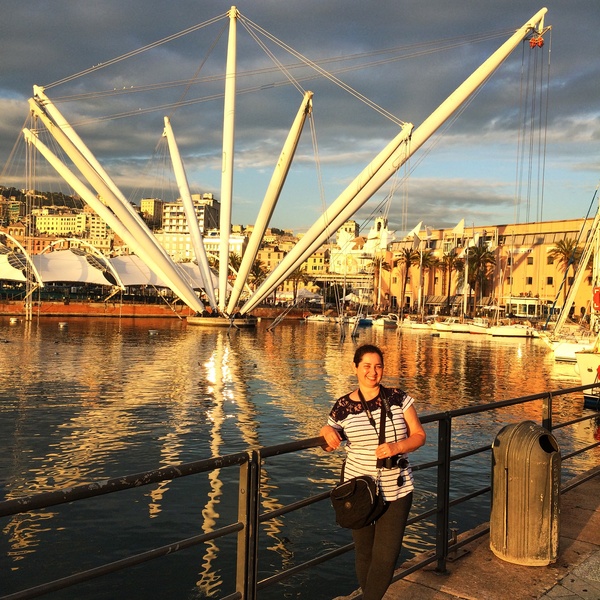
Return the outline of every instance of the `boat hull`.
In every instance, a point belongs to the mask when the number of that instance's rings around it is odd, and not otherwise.
[[[374,319],[372,322],[372,327],[378,328],[391,329],[396,329],[397,327],[397,322],[393,320],[385,319]]]
[[[470,333],[470,328],[469,323],[465,322],[461,322],[458,318],[451,317],[442,321],[435,322],[432,327],[436,331],[440,332],[461,333]]]
[[[305,321],[309,323],[336,323],[337,321],[336,317],[325,315],[310,315],[305,317]]]
[[[517,324],[513,325],[503,325],[490,327],[487,334],[498,337],[529,337],[527,338],[539,337],[538,333],[534,328],[524,325]]]
[[[575,353],[577,365],[576,369],[580,377],[582,385],[588,385],[600,382],[599,381],[600,356],[600,352],[591,351],[582,351]],[[597,408],[600,404],[600,390],[596,388],[583,391],[585,406]]]

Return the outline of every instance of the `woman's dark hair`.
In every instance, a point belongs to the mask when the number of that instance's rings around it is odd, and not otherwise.
[[[359,347],[355,352],[353,360],[355,366],[358,366],[362,359],[365,354],[372,353],[376,353],[380,358],[383,365],[384,362],[383,353],[377,346],[369,344],[364,345]]]

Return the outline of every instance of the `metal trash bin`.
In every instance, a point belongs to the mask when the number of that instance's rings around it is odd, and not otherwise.
[[[498,433],[492,448],[492,501],[490,523],[490,548],[495,555],[508,562],[531,566],[543,566],[555,562],[558,556],[559,530],[561,456],[557,441],[549,431],[531,421],[506,426]]]

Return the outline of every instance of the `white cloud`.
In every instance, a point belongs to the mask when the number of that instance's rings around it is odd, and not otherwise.
[[[447,0],[366,3],[355,0],[299,0],[292,4],[269,0],[258,3],[242,0],[236,4],[242,14],[305,56],[325,66],[385,110],[418,126],[439,103],[518,27],[542,7],[514,0],[483,3],[472,0],[455,3],[449,12]],[[194,187],[219,194],[224,50],[227,32],[211,47],[227,19],[135,57],[47,90],[49,97],[100,91],[115,93],[59,105],[62,111],[127,194],[150,194],[146,167],[160,143],[163,116],[169,113]],[[27,100],[34,84],[48,85],[225,13],[228,7],[218,0],[166,2],[155,0],[136,0],[127,3],[60,0],[40,4],[34,11],[18,0],[4,0],[0,76],[0,166],[7,161],[27,115]],[[451,226],[462,218],[479,223],[510,222],[514,213],[521,105],[531,99],[532,90],[521,86],[521,56],[529,53],[527,45],[513,54],[440,139],[411,158],[408,193],[395,192],[389,209],[390,227],[398,230],[406,217],[435,226]],[[577,1],[548,0],[546,45],[552,45],[552,60],[548,69],[547,53],[539,52],[537,87],[549,86],[545,156],[546,176],[543,200],[535,200],[546,219],[583,216],[597,179],[600,138],[600,74],[597,0]],[[305,132],[272,225],[299,230],[308,228],[326,203],[330,203],[400,128],[326,79],[307,79],[308,69],[291,69],[305,88],[314,91],[314,114],[319,154],[316,162],[309,130]],[[263,70],[273,66],[239,23],[239,71],[249,74],[239,81],[236,172],[234,221],[252,222],[302,95],[280,72]],[[429,52],[435,45],[487,32],[498,34],[483,43],[470,42],[442,52]],[[124,88],[178,80],[181,85],[117,96]],[[388,184],[359,214],[369,216],[391,189]],[[299,62],[270,43],[271,47],[288,66]],[[85,123],[92,117],[122,114],[128,117]],[[202,64],[201,83],[185,88]],[[189,106],[173,110],[173,102],[194,100]],[[540,123],[546,122],[545,103],[536,117]],[[325,199],[321,195],[316,168],[320,169]],[[391,47],[400,49],[396,55],[378,53]],[[348,69],[360,63],[372,65],[366,68]],[[568,192],[572,201],[565,204],[563,196]],[[146,113],[148,106],[164,108]]]

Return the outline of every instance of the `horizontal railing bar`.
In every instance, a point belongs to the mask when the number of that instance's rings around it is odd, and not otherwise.
[[[330,497],[330,490],[317,495],[316,495],[268,512],[262,513],[259,517],[259,522],[264,522],[283,515],[298,509],[308,506],[326,499]]]
[[[437,561],[439,557],[434,553],[434,554],[418,562],[413,564],[405,569],[396,573],[392,579],[392,583],[404,578],[410,574],[419,570]],[[362,595],[359,597],[362,598]]]
[[[243,523],[238,522],[228,526],[222,527],[212,532],[195,536],[148,551],[109,563],[56,580],[1,597],[0,600],[24,600],[69,587],[77,584],[158,558],[215,539],[238,532],[244,528]]]
[[[242,600],[243,597],[241,593],[239,592],[235,592],[235,593],[228,595],[220,599],[223,600]]]
[[[450,460],[452,462],[471,456],[479,454],[490,451],[490,453],[492,449],[491,445],[486,445],[488,446],[483,446],[469,450],[464,452],[451,455]]]
[[[320,436],[315,437],[303,440],[280,444],[278,445],[260,448],[260,454],[261,458],[266,458],[306,449],[325,445],[325,440]]]
[[[480,405],[465,407],[444,412],[432,413],[420,417],[421,423],[426,423],[451,419],[456,417],[469,415],[496,409],[503,408],[536,400],[541,400],[548,397],[548,392],[536,394]],[[597,384],[590,384],[576,387],[563,389],[553,392],[556,395],[564,395],[589,389],[600,386]]]
[[[354,548],[354,542],[341,547],[289,569],[259,581],[257,585],[257,589],[262,589],[285,579],[316,565],[320,564],[344,554],[350,551]]]
[[[429,517],[433,516],[437,514],[438,510],[437,508],[433,508],[417,515],[407,520],[407,526],[418,522],[419,521],[427,519]]]
[[[561,488],[561,495],[568,491],[595,477],[600,475],[600,465],[589,470],[584,473],[574,477]]]
[[[422,471],[431,468],[436,467],[440,465],[440,461],[439,460],[435,460],[430,462],[417,464],[415,465],[411,464],[411,468],[413,472]]]
[[[168,467],[51,492],[46,492],[32,496],[0,502],[0,516],[6,516],[137,487],[230,466],[241,465],[249,461],[251,452],[247,451]],[[246,525],[239,521],[225,527],[135,555],[51,582],[3,597],[0,600],[18,600],[31,598],[148,561],[193,546],[242,531]],[[425,415],[420,419],[424,423],[446,421],[451,423],[453,418],[495,410],[538,400],[547,400],[549,392],[444,412]],[[277,583],[311,567],[328,561],[353,549],[354,544],[349,544],[269,577],[257,583],[258,589]],[[321,436],[257,449],[259,460],[326,445]],[[265,512],[258,517],[260,523],[327,499],[330,493],[326,491],[269,512]],[[444,459],[453,462],[491,450],[491,446],[486,445],[449,456]],[[448,502],[448,509],[487,493],[491,490],[491,485]],[[393,577],[395,581],[443,557],[435,555]],[[598,387],[598,383],[551,392],[550,398]],[[407,526],[436,515],[441,510],[437,507],[408,519]],[[453,550],[467,544],[489,531],[490,527],[451,545]],[[443,460],[439,459],[411,467],[415,472],[439,466]],[[588,414],[574,420],[558,424],[553,430],[594,418],[595,414]],[[600,473],[599,466],[597,472],[576,483],[572,480],[562,489],[561,494]],[[566,460],[597,447],[600,443],[596,443],[562,457]],[[231,600],[244,598],[239,591],[223,598]]]
[[[452,507],[467,501],[485,494],[491,491],[491,486],[487,486],[471,493],[452,500],[450,501],[449,506]]]
[[[594,448],[600,446],[600,442],[596,442],[592,444],[574,451],[561,457],[563,461],[564,460],[567,460]]]
[[[558,429],[573,425],[585,421],[590,420],[597,417],[599,413],[595,412],[597,413],[586,414],[572,420],[568,421],[562,422],[555,426],[553,426],[553,429]]]
[[[201,460],[183,464],[170,466],[146,472],[109,479],[50,492],[47,492],[0,502],[0,517],[11,515],[70,502],[76,500],[94,497],[118,491],[135,488],[166,480],[171,480],[181,477],[196,474],[247,462],[249,457],[246,451],[221,457]]]

